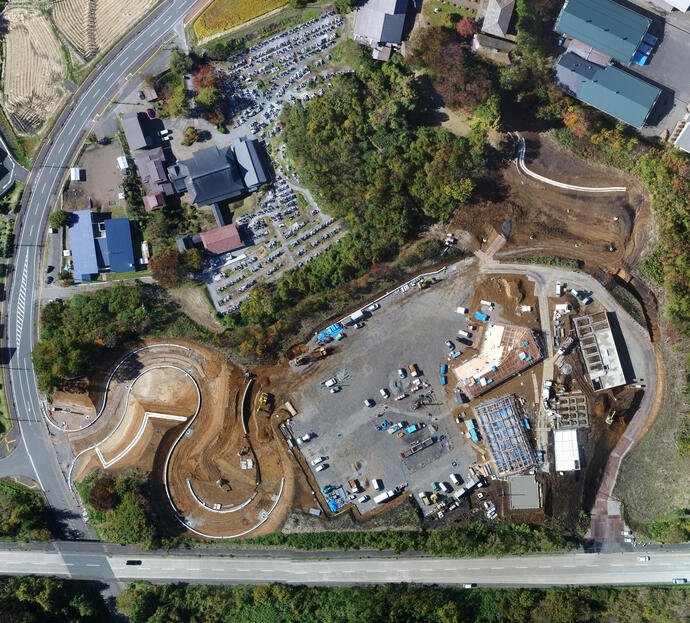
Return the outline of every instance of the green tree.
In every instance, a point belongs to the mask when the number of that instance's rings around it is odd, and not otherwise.
[[[195,97],[195,100],[198,105],[206,109],[211,109],[219,102],[220,92],[218,88],[211,86],[206,86],[201,88]]]
[[[178,47],[174,47],[171,51],[169,64],[171,71],[181,76],[191,72],[194,66],[193,60]]]
[[[59,209],[51,213],[49,220],[50,227],[55,229],[59,229],[68,225],[69,219],[69,215],[65,210]]]
[[[186,90],[183,84],[179,84],[174,89],[172,94],[166,99],[165,113],[170,117],[188,117],[190,112],[190,107]]]

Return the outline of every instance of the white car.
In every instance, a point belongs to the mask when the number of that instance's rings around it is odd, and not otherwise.
[[[320,456],[315,458],[311,461],[311,465],[314,466],[315,466],[321,463],[325,460],[325,457]]]
[[[364,401],[364,405],[368,408],[373,408],[375,403],[374,402],[373,400],[369,399],[365,399]]]
[[[403,368],[399,368],[398,371],[399,378],[403,379],[406,375],[405,371]]]
[[[379,309],[380,309],[380,305],[378,303],[374,303],[366,308],[366,311],[371,312],[373,312]]]
[[[641,562],[646,562],[650,560],[650,556],[646,555],[647,556],[639,556],[638,559]]]
[[[337,384],[337,382],[336,378],[332,377],[324,382],[324,385],[328,388],[332,387]]]
[[[318,472],[322,471],[328,467],[328,464],[324,463],[322,463],[318,467],[317,466],[315,471]]]
[[[381,395],[384,399],[387,399],[390,395],[389,391],[387,389],[383,388],[382,388],[379,390]]]

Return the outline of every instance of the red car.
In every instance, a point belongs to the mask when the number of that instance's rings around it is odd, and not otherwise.
[[[155,112],[152,108],[148,108],[146,112],[150,120],[155,118]]]

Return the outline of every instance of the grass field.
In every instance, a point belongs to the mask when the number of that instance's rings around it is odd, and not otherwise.
[[[677,509],[688,508],[688,492],[690,488],[690,457],[679,457],[676,435],[681,422],[687,412],[687,402],[682,390],[685,382],[683,375],[685,355],[669,343],[662,343],[660,347],[664,361],[666,376],[666,386],[662,410],[653,427],[636,447],[632,449],[623,461],[613,496],[623,501],[626,515],[633,524],[643,524],[658,519],[668,519]]]
[[[461,19],[465,17],[476,17],[476,9],[469,9],[457,6],[448,2],[443,3],[438,0],[428,0],[423,7],[424,22],[428,25],[435,26],[448,25],[443,23],[443,15],[450,15],[453,24],[455,24]],[[435,9],[439,9],[439,12],[435,12]]]
[[[201,39],[230,29],[287,4],[287,0],[215,0],[199,17],[194,24],[194,32],[197,38]]]

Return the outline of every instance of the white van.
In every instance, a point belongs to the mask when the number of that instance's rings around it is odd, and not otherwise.
[[[324,383],[327,388],[329,388],[337,384],[337,382],[336,378],[331,378],[327,380]]]
[[[470,333],[464,330],[459,330],[458,332],[458,336],[461,337],[465,338],[469,338],[471,335]]]
[[[322,463],[317,467],[315,471],[319,472],[327,468],[329,466],[325,463]]]
[[[315,466],[319,464],[325,460],[325,457],[319,456],[312,460],[311,463],[312,466]]]
[[[363,495],[356,501],[361,504],[367,502],[370,498],[370,496],[368,495]]]
[[[375,490],[379,491],[383,489],[383,481],[380,479],[374,479],[372,483]]]
[[[440,482],[439,485],[440,488],[444,493],[449,494],[451,491],[450,487],[444,482]]]
[[[461,478],[456,474],[452,473],[450,475],[450,479],[454,486],[459,486],[462,482]]]

